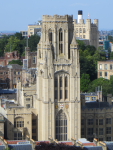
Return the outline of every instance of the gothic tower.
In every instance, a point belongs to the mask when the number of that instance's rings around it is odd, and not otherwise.
[[[80,138],[81,132],[81,125],[80,120],[81,120],[80,97],[80,72],[79,55],[78,46],[75,39],[74,32],[73,20],[73,16],[67,16],[69,15],[61,16],[56,15],[50,16],[44,15],[42,21],[41,38],[39,43],[37,46],[37,93],[38,127],[38,140],[48,140],[48,136],[59,141],[70,140],[72,137],[76,139]]]

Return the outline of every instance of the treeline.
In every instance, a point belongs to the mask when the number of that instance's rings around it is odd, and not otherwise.
[[[8,36],[4,35],[3,38],[0,39],[0,57],[5,55],[3,54],[6,52],[18,51],[20,55],[20,56],[24,56],[25,54],[25,48],[27,44],[27,37],[23,38],[21,33],[15,33],[14,35]],[[33,35],[29,37],[28,42],[28,46],[30,47],[30,51],[36,51],[37,49],[37,43],[39,42],[40,38],[38,35]]]
[[[97,50],[96,49],[94,46],[89,46],[91,45],[85,46],[84,43],[81,41],[77,41],[77,42],[79,46],[80,63],[80,77],[81,75],[80,82],[80,88],[81,92],[95,92],[95,88],[99,86],[102,86],[103,95],[106,96],[108,92],[109,93],[113,94],[113,78],[112,76],[110,80],[109,80],[102,78],[97,78],[97,62],[100,61],[106,60],[106,56],[105,52],[104,52]],[[110,56],[109,60],[111,58]],[[111,56],[112,52],[110,55]]]

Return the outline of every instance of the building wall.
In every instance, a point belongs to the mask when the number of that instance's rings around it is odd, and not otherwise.
[[[44,17],[43,15],[43,20],[41,32],[41,37],[40,41],[38,45],[37,62],[37,102],[39,107],[38,114],[39,121],[38,124],[38,134],[39,140],[47,140],[50,135],[54,140],[56,137],[56,132],[55,134],[56,127],[55,122],[57,117],[60,113],[64,113],[66,115],[67,121],[67,139],[71,139],[71,137],[73,137],[77,140],[80,136],[80,87],[79,82],[80,84],[79,59],[79,54],[76,41],[75,42],[75,37],[73,34],[74,27],[72,21],[73,23],[73,17],[68,15],[62,16],[53,15],[55,16],[49,16],[45,15]],[[64,88],[65,90],[64,82],[66,75],[68,79],[68,99],[65,99],[65,95]],[[58,90],[57,99],[54,98],[55,87],[54,83],[55,77],[58,79]],[[59,39],[59,31],[63,32],[62,33],[63,40],[62,40],[61,44],[63,44],[62,51],[62,53],[59,49],[60,42]],[[61,76],[62,78],[62,88],[59,87],[59,80]],[[51,33],[52,31],[52,41],[48,41],[50,40],[49,32]],[[62,98],[60,98],[60,90],[62,90]],[[50,44],[50,42],[52,44],[52,48]]]
[[[86,19],[86,23],[85,24],[83,19],[80,20],[80,24],[79,22],[78,24],[76,19],[74,19],[74,28],[76,37],[84,38],[85,39],[89,39],[89,44],[95,46],[96,50],[98,47],[98,35],[99,37],[98,30],[98,19],[94,19],[93,22],[94,23],[91,23],[91,19]]]
[[[99,78],[104,77],[102,78],[110,79],[110,78],[113,74],[113,61],[111,60],[107,61],[98,61],[97,67],[98,69],[97,77]]]

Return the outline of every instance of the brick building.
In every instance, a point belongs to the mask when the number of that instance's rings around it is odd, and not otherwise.
[[[13,60],[18,60],[19,58],[22,62],[25,57],[20,57],[20,53],[19,55],[18,51],[14,51],[12,52],[6,52],[4,55],[4,57],[0,57],[0,65],[2,66],[6,66],[9,62]]]
[[[12,65],[8,65],[4,67],[0,67],[0,87],[4,89],[7,88],[16,88],[16,85],[18,80],[21,81],[22,81],[22,66],[15,64],[10,64]]]

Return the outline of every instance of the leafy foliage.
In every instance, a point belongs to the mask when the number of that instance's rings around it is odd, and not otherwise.
[[[0,56],[4,56],[4,52],[17,51],[19,52],[20,56],[24,56],[25,54],[25,48],[27,44],[27,38],[22,37],[22,34],[20,33],[14,33],[16,34],[9,36],[5,36],[4,34],[3,38],[0,39]],[[30,51],[36,51],[37,49],[37,45],[40,39],[41,38],[37,35],[33,35],[29,37],[28,41],[28,45],[30,49]]]
[[[22,65],[22,64],[21,60],[13,60],[8,63],[10,64],[15,64]]]
[[[87,74],[83,73],[80,80],[80,90],[83,92],[87,92],[88,91],[88,87],[90,82],[90,79],[89,74]]]

